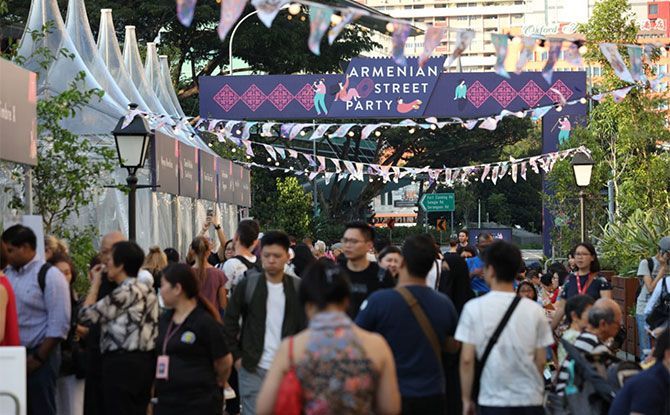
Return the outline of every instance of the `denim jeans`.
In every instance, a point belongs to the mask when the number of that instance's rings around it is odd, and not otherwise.
[[[256,415],[256,400],[267,371],[258,367],[252,372],[249,371],[242,367],[238,372],[239,389],[241,397],[242,413],[245,415]]]
[[[61,356],[60,347],[55,347],[54,349],[42,365],[32,373],[28,375],[27,384],[28,415],[56,415],[56,384],[61,362]],[[29,349],[28,354],[33,353],[37,349]]]
[[[644,360],[647,356],[648,351],[651,349],[651,344],[650,337],[646,330],[646,315],[642,314],[636,314],[636,320],[638,333],[639,349],[639,359]],[[645,348],[647,351],[645,354]]]

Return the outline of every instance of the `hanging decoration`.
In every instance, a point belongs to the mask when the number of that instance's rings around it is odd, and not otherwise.
[[[318,56],[320,55],[320,44],[323,37],[330,25],[331,17],[333,14],[333,9],[326,7],[311,6],[309,11],[310,23],[310,34],[308,40],[308,46],[311,52]]]
[[[342,12],[342,18],[339,23],[329,30],[328,37],[328,42],[331,46],[335,40],[346,26],[352,23],[364,15],[359,9],[353,8],[348,8]]]
[[[508,50],[509,35],[503,34],[499,34],[495,33],[490,36],[496,52],[496,62],[494,67],[494,71],[499,75],[506,78],[510,77],[508,73],[505,69],[504,64],[507,56]]]
[[[529,37],[525,37],[521,40],[523,46],[517,61],[515,73],[519,74],[522,72],[525,65],[532,57],[537,42],[535,38]]]
[[[446,69],[450,67],[462,54],[470,45],[475,35],[475,31],[469,30],[459,30],[456,35],[456,46],[454,50],[450,56],[445,60],[443,67]]]
[[[547,83],[551,84],[553,76],[554,67],[559,57],[563,42],[562,39],[548,39],[549,46],[548,55],[547,61],[542,71],[542,74]]]
[[[613,43],[602,43],[599,45],[601,51],[607,60],[610,64],[616,75],[622,80],[629,83],[634,83],[635,81],[632,76],[629,70],[626,66],[624,61],[620,54],[618,49],[618,45]]]
[[[392,46],[392,56],[396,64],[402,66],[406,66],[406,60],[404,54],[405,45],[410,32],[410,27],[407,23],[395,22],[393,23]]]
[[[630,62],[630,73],[633,80],[637,82],[639,81],[643,81],[645,77],[644,78],[642,63],[643,50],[642,47],[634,45],[628,45],[627,48],[629,56]]]
[[[248,0],[222,0],[221,3],[220,17],[217,31],[219,39],[223,41],[232,27],[237,22],[245,8]]]
[[[197,0],[177,0],[176,3],[177,15],[178,19],[183,26],[187,27],[191,26],[195,11],[196,4]]]
[[[445,29],[441,27],[429,26],[425,34],[424,43],[424,47],[422,53],[419,58],[418,63],[420,68],[423,68],[428,61],[434,50],[438,46],[439,46],[442,39],[444,37]]]
[[[251,4],[254,6],[258,13],[259,18],[267,28],[270,28],[275,18],[282,7],[283,6],[288,3],[288,0],[251,0]],[[226,0],[222,0],[222,4]]]
[[[570,42],[564,53],[564,58],[567,62],[573,66],[578,67],[583,67],[583,61],[580,50],[582,46],[582,42],[578,41]]]

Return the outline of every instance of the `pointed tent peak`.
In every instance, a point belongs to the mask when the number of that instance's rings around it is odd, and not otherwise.
[[[85,74],[84,81],[78,85],[84,90],[97,89],[103,89],[88,68],[67,32],[56,0],[35,0],[31,5],[28,22],[18,53],[27,58],[24,67],[39,73],[38,82],[38,94],[58,94],[70,88],[73,76],[81,72]],[[84,107],[79,110],[75,118],[64,121],[64,127],[76,134],[107,134],[124,111],[106,94],[99,100],[95,97]],[[50,51],[55,58],[46,69],[42,68],[42,58],[32,56],[38,48],[44,48]],[[47,22],[52,26],[48,34],[41,39],[33,40],[30,31],[36,31],[41,32]],[[64,56],[58,52],[63,48],[72,54],[72,58]]]
[[[185,115],[180,104],[173,85],[171,79],[171,77],[167,55],[159,55],[160,71],[161,79],[166,86],[171,100],[179,116],[183,118]]]
[[[145,66],[145,76],[150,86],[153,90],[160,103],[170,116],[179,118],[178,112],[174,106],[165,85],[161,82],[160,69],[156,46],[155,42],[148,42],[147,44]]]
[[[148,106],[150,111],[158,114],[171,115],[161,104],[145,75],[145,71],[141,59],[135,31],[135,26],[125,26],[125,37],[123,53],[124,63],[129,76],[142,97],[143,97]]]
[[[44,71],[40,64],[40,60],[32,57],[33,53],[40,48],[45,48],[53,52],[58,50],[63,42],[64,28],[64,24],[56,0],[33,0],[31,5],[27,22],[20,44],[17,54],[27,59],[23,66],[26,69],[39,73],[43,73]],[[53,26],[49,34],[41,39],[34,40],[30,32],[35,31],[40,32],[45,25],[51,22]]]
[[[138,104],[139,108],[144,111],[149,111],[150,109],[130,78],[126,69],[121,52],[113,23],[112,13],[112,9],[101,9],[101,15],[97,41],[98,53],[113,78],[121,90],[128,99]]]
[[[105,62],[100,58],[90,27],[84,2],[84,0],[69,0],[68,5],[66,21],[66,30],[76,49],[89,70],[108,96],[119,105],[120,108],[125,108],[129,100],[121,90],[107,69]]]

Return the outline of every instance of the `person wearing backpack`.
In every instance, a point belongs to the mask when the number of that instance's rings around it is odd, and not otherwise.
[[[67,338],[70,327],[71,307],[69,285],[62,273],[55,267],[50,266],[38,257],[36,250],[37,242],[35,233],[28,227],[21,225],[14,225],[4,231],[1,238],[8,265],[4,273],[14,289],[15,295],[21,345],[26,347],[27,359],[27,385],[28,415],[56,415],[56,384],[61,360],[59,343]]]
[[[662,259],[665,259],[665,262],[661,261],[659,268],[659,274],[666,276],[659,280],[654,289],[645,307],[644,312],[646,318],[646,322],[651,330],[658,330],[659,328],[666,327],[670,324],[670,275],[665,271],[668,267],[668,258],[670,258],[670,237],[666,240],[662,240]]]
[[[228,281],[225,287],[230,294],[246,271],[253,268],[260,269],[260,264],[256,256],[252,252],[256,245],[260,230],[258,222],[250,219],[245,219],[240,222],[233,238],[233,244],[236,255],[216,267],[223,270]]]
[[[232,353],[236,368],[238,372],[239,388],[242,404],[242,414],[252,415],[256,413],[256,400],[263,380],[271,365],[282,339],[295,334],[305,328],[306,320],[298,295],[300,280],[284,273],[285,266],[289,259],[289,238],[284,232],[272,231],[266,233],[261,239],[261,252],[262,270],[249,269],[239,281],[230,299],[224,315],[224,337],[228,348]]]
[[[646,329],[647,327],[645,310],[651,296],[660,280],[667,276],[670,276],[670,267],[668,263],[670,259],[670,236],[666,236],[659,241],[659,252],[655,256],[641,260],[638,268],[637,275],[641,280],[638,292],[636,307],[636,318],[638,330],[640,357],[641,362],[645,359],[651,348],[651,344],[650,337]]]

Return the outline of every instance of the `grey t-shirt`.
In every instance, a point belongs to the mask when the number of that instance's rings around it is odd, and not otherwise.
[[[637,276],[647,276],[651,275],[652,279],[656,278],[660,269],[660,263],[656,257],[657,256],[652,257],[653,265],[653,270],[654,271],[650,272],[647,257],[640,262],[637,273]],[[636,314],[643,314],[646,307],[651,294],[647,289],[646,285],[643,284],[639,295],[637,299]],[[670,276],[670,268],[666,268],[667,270],[665,276]]]

